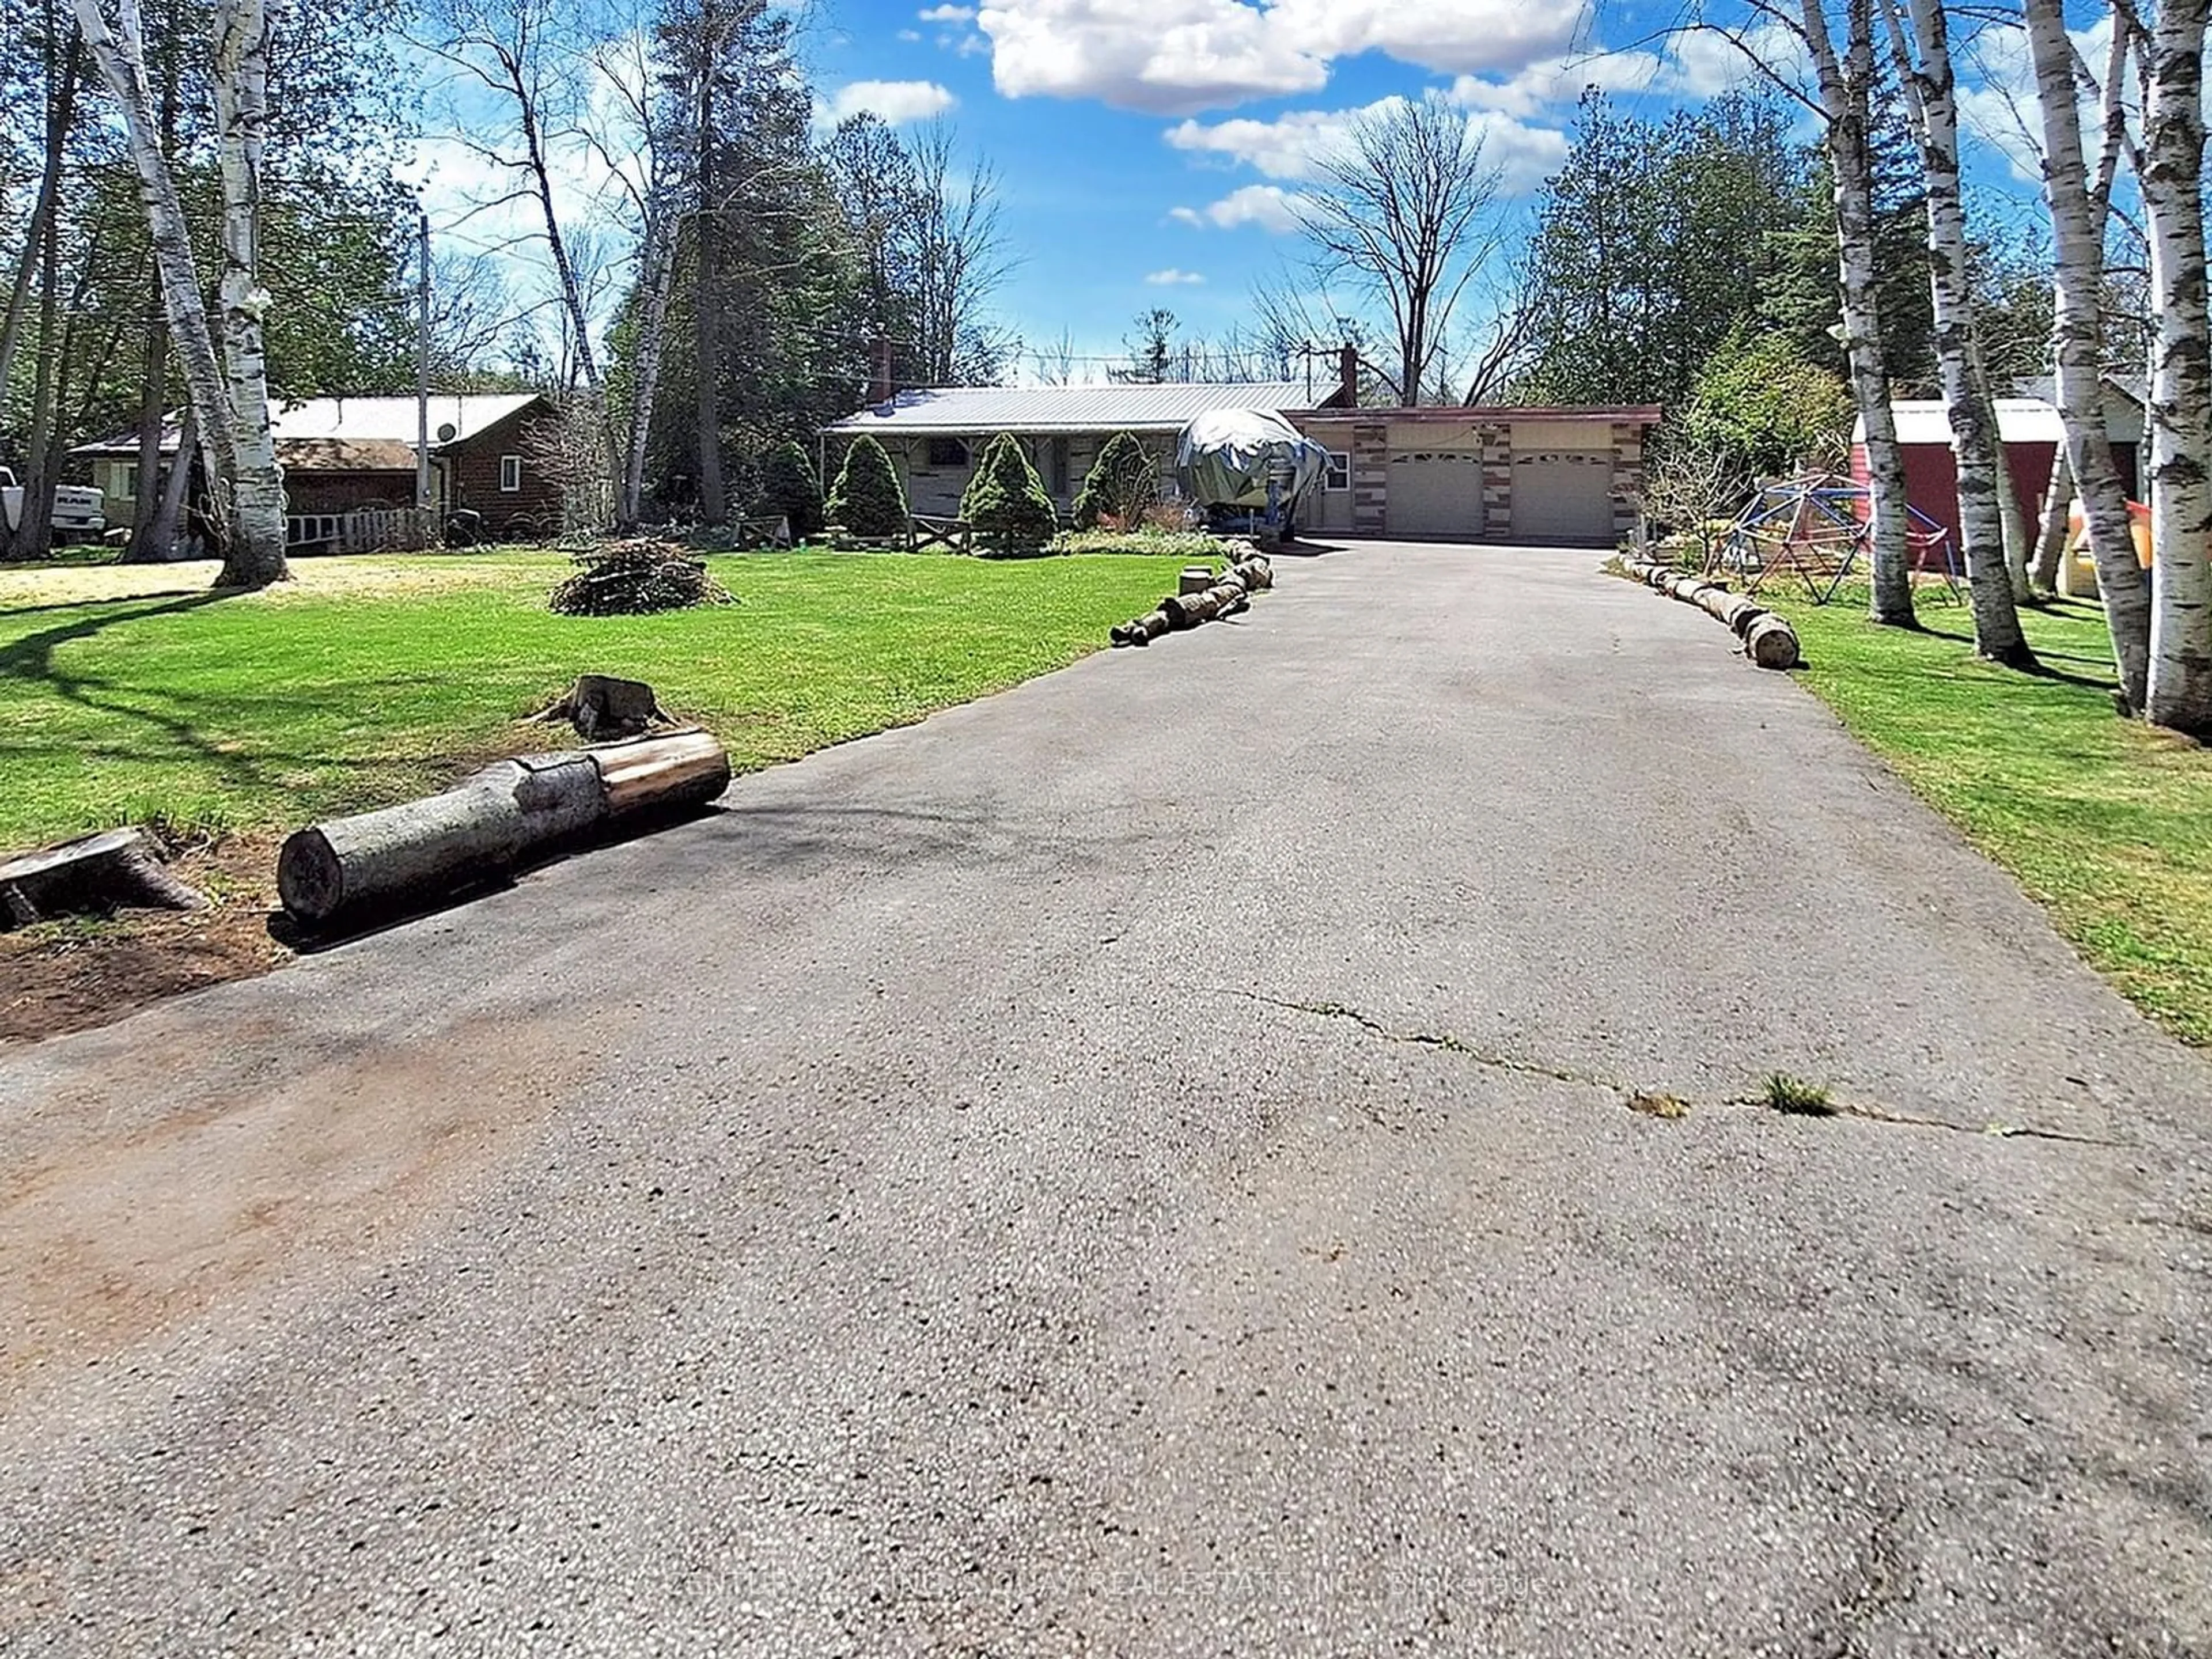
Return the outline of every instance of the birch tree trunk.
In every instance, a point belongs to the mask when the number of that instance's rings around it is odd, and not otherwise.
[[[178,535],[192,473],[200,452],[197,416],[188,407],[182,420],[176,453],[168,473],[162,479],[161,494],[147,531],[148,556],[167,561],[178,556]],[[140,488],[143,493],[152,487],[143,474]]]
[[[664,350],[664,334],[673,284],[675,226],[665,205],[651,206],[644,229],[640,282],[642,301],[630,418],[625,443],[617,510],[619,528],[634,530],[641,517],[642,479]]]
[[[2075,492],[2066,443],[2063,441],[2055,452],[2042,506],[2031,569],[2031,583],[2046,593],[2056,590],[2070,525],[2070,506]]]
[[[99,0],[72,0],[78,26],[104,80],[122,106],[127,147],[138,182],[175,354],[215,484],[214,509],[222,509],[222,494],[237,469],[228,398],[208,317],[202,305],[200,282],[183,206],[162,151],[146,72],[143,33],[137,0],[120,0],[116,27],[111,31]]]
[[[1960,173],[1955,87],[1942,0],[1906,0],[1917,54],[1898,53],[1921,142],[1936,349],[1955,459],[1959,522],[1978,656],[2024,670],[2037,665],[2020,628],[1999,492],[2010,489],[1992,403],[1980,372],[1973,331],[1973,308]]]
[[[2105,88],[2109,136],[2094,181],[2086,165],[2076,93],[2075,49],[2064,26],[2063,0],[2026,0],[2027,32],[2037,84],[2044,140],[2045,193],[2052,217],[2056,261],[2054,326],[2057,397],[2064,436],[2064,453],[2054,459],[2054,484],[2065,478],[2083,501],[2087,534],[2112,644],[2121,705],[2129,714],[2140,714],[2146,705],[2150,643],[2150,592],[2134,549],[2124,489],[2112,449],[2104,410],[2104,242],[2109,194],[2119,150],[2110,117],[2118,112],[2127,33],[2116,19]],[[2068,506],[2063,488],[2054,489],[2062,527]],[[2051,555],[2046,584],[2055,576],[2059,553]]]
[[[225,363],[234,446],[230,538],[218,586],[253,587],[287,579],[284,491],[270,425],[263,319],[270,296],[258,283],[260,184],[267,124],[266,98],[270,27],[265,0],[216,0],[215,9],[215,86],[223,192],[222,307]]]
[[[1838,279],[1844,345],[1852,392],[1863,425],[1868,467],[1872,596],[1869,616],[1879,624],[1917,626],[1911,585],[1906,489],[1883,348],[1874,223],[1872,165],[1868,137],[1869,88],[1874,77],[1871,0],[1850,0],[1849,65],[1838,58],[1827,24],[1824,0],[1802,0],[1804,36],[1816,70],[1832,173],[1838,242]]]
[[[2150,234],[2153,298],[2157,323],[2150,392],[2150,501],[2154,557],[2147,714],[2153,723],[2197,736],[2212,736],[2212,562],[2208,562],[2207,537],[2212,537],[2212,342],[2208,342],[2207,265],[2202,193],[2203,52],[2211,0],[2164,0],[2151,34],[2141,187]]]

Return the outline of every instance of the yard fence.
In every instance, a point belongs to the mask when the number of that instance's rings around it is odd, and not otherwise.
[[[439,544],[437,514],[428,508],[359,508],[342,513],[288,514],[286,540],[288,551],[304,553],[325,552],[356,553],[391,550],[420,550]]]

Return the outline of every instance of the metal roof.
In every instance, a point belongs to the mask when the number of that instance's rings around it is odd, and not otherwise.
[[[1197,415],[1218,409],[1303,410],[1316,400],[1302,383],[1285,381],[1237,384],[1202,383],[1118,384],[1043,387],[974,387],[913,390],[897,393],[890,403],[866,409],[824,428],[832,434],[869,433],[891,436],[930,434],[1051,434],[1067,432],[1178,431]]]
[[[2049,403],[2032,398],[2000,398],[1992,400],[2002,442],[2063,442],[2063,429],[2057,411]],[[1895,400],[1892,405],[1900,445],[1949,447],[1953,440],[1946,404],[1940,400]],[[1863,417],[1855,424],[1853,443],[1863,444],[1866,439]]]
[[[410,457],[417,434],[417,401],[412,395],[313,398],[272,405],[271,433],[279,444],[321,441],[343,444],[404,444]],[[465,441],[538,400],[538,393],[434,394],[428,399],[433,447],[449,442]],[[80,446],[74,454],[135,456],[139,452],[136,433],[127,433],[105,441]],[[172,414],[164,423],[161,451],[173,453],[178,444],[179,416]]]

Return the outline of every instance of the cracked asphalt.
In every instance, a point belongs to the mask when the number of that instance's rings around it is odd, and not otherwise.
[[[1747,668],[1703,615],[1599,574],[1592,554],[1374,545],[1296,561],[1248,615],[740,781],[708,818],[533,873],[507,891],[0,1061],[0,1649],[9,1653],[2071,1655],[2212,1653],[2212,1070],[2143,1023],[2070,954],[2036,909],[1784,678]],[[1827,1085],[1844,1113],[1795,1118],[1741,1103],[1778,1069]],[[1638,1091],[1689,1102],[1678,1121],[1628,1108]]]

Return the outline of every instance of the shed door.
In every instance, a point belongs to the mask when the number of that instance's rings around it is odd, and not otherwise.
[[[1591,452],[1531,452],[1515,454],[1511,488],[1512,533],[1516,540],[1607,547],[1615,540],[1611,496],[1612,457],[1608,451]]]
[[[1391,535],[1449,537],[1473,540],[1483,533],[1482,459],[1479,450],[1423,450],[1394,451],[1389,457],[1384,521]]]

